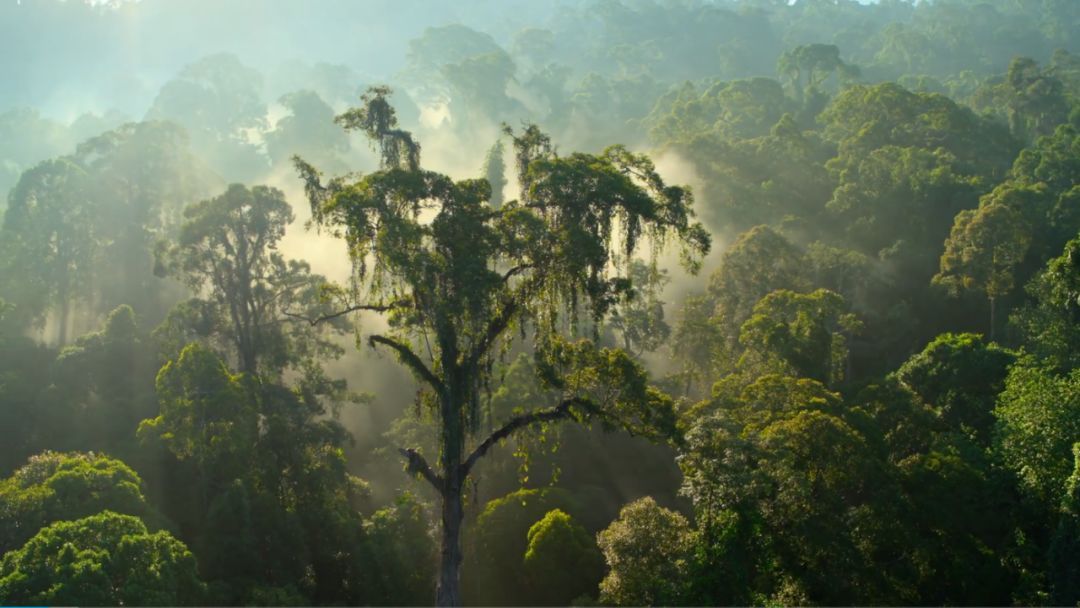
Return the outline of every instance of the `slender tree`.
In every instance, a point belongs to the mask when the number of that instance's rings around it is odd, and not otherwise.
[[[401,449],[409,471],[426,479],[441,496],[442,541],[436,603],[458,606],[464,483],[478,462],[494,445],[529,426],[568,419],[593,420],[656,437],[672,432],[674,421],[671,399],[649,386],[644,370],[622,351],[602,349],[587,341],[571,343],[558,338],[568,310],[572,327],[583,308],[597,324],[633,287],[623,274],[633,253],[648,241],[658,247],[673,238],[682,244],[685,264],[694,270],[711,243],[703,226],[692,221],[690,192],[664,183],[649,159],[615,145],[598,155],[557,156],[548,138],[532,125],[513,137],[521,199],[492,208],[490,183],[484,179],[458,181],[419,167],[419,145],[399,127],[385,87],[369,89],[362,106],[337,117],[343,128],[363,131],[383,153],[379,171],[355,180],[336,178],[324,184],[317,170],[299,158],[295,160],[306,185],[315,223],[345,237],[354,263],[354,302],[346,309],[374,311],[388,315],[389,332],[370,336],[369,343],[390,349],[423,383],[422,400],[436,411],[440,454],[434,468],[417,449]],[[540,376],[561,394],[554,406],[519,414],[480,438],[483,394],[492,379],[492,364],[514,336],[533,330]]]

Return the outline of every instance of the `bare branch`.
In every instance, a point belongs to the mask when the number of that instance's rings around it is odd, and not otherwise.
[[[386,304],[358,304],[349,306],[343,309],[314,318],[287,311],[282,311],[284,315],[291,318],[301,320],[309,323],[313,326],[357,311],[364,311],[385,312],[396,309],[411,306],[408,300],[403,299]]]
[[[554,407],[538,410],[517,416],[509,420],[501,427],[492,433],[474,449],[461,466],[462,478],[468,475],[475,463],[487,453],[494,445],[507,438],[518,430],[537,423],[555,421],[569,418],[572,413],[571,407],[576,406],[591,410],[595,409],[590,401],[579,397],[573,397],[564,400]]]
[[[445,484],[443,479],[433,471],[422,455],[417,450],[410,448],[399,448],[398,452],[407,459],[406,471],[414,475],[419,474],[425,479],[441,494],[445,492]]]
[[[369,345],[381,344],[387,346],[396,352],[400,361],[420,376],[440,395],[444,395],[446,391],[445,385],[430,369],[416,353],[406,345],[387,337],[380,335],[373,335],[368,338]]]
[[[536,265],[534,264],[521,264],[510,269],[502,275],[502,280],[504,283],[514,276],[534,267],[535,269]]]

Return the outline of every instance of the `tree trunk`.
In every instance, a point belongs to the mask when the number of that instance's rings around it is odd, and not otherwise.
[[[67,289],[60,290],[60,307],[58,323],[58,346],[62,348],[63,346],[67,345],[68,339],[68,328],[70,317],[71,304]]]
[[[995,337],[995,325],[996,321],[995,316],[995,300],[994,296],[989,298],[990,312],[990,320],[989,337],[989,341],[993,341]]]
[[[461,526],[463,521],[462,484],[459,472],[444,471],[446,484],[442,497],[442,539],[440,565],[436,597],[436,605],[442,607],[454,607],[461,606],[460,587],[460,570],[462,559],[460,539]]]

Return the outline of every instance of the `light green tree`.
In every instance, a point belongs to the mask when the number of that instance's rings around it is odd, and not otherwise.
[[[597,542],[609,569],[600,586],[600,603],[627,606],[676,605],[681,601],[693,549],[693,533],[687,520],[683,515],[660,506],[649,496],[626,505],[612,524],[598,535]]]
[[[965,210],[958,214],[941,259],[941,270],[934,278],[934,282],[944,285],[955,292],[961,289],[976,290],[985,293],[990,305],[989,336],[994,339],[996,323],[995,301],[1011,292],[1015,285],[1015,274],[1017,266],[1022,262],[1032,239],[1028,226],[1021,215],[1011,207],[1004,204],[991,202],[974,210]]]
[[[163,530],[152,534],[138,517],[105,511],[96,515],[72,521],[61,521],[44,528],[19,549],[6,553],[0,565],[0,602],[7,604],[76,605],[135,605],[160,606],[197,605],[206,601],[206,585],[199,580],[195,559],[185,545]]]

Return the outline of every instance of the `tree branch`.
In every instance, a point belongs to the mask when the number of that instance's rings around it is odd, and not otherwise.
[[[482,442],[478,445],[461,465],[462,478],[468,475],[475,463],[481,458],[496,444],[521,429],[536,423],[554,421],[568,418],[572,415],[571,407],[576,405],[588,409],[593,409],[592,403],[583,398],[573,397],[564,400],[554,407],[538,410],[517,416],[508,421],[500,428],[493,432]]]
[[[422,378],[440,395],[444,395],[446,391],[445,385],[416,354],[406,345],[381,335],[373,335],[368,338],[369,345],[381,344],[389,347],[397,353],[399,360]]]
[[[469,354],[468,363],[470,367],[476,365],[486,352],[490,350],[500,335],[506,330],[514,316],[518,311],[520,306],[517,301],[510,299],[504,305],[497,316],[490,321],[480,341],[475,344]]]
[[[502,279],[503,283],[507,282],[512,277],[525,271],[536,267],[536,264],[521,264],[510,269],[503,274]]]
[[[287,311],[282,311],[285,316],[307,322],[314,326],[320,323],[335,319],[350,313],[364,310],[378,312],[386,312],[395,309],[409,306],[409,300],[402,299],[386,304],[359,304],[350,306],[332,313],[313,318]]]
[[[410,448],[399,448],[398,451],[407,461],[406,471],[414,475],[419,474],[425,479],[441,494],[445,492],[445,484],[443,479],[433,471],[422,455],[417,450]]]

